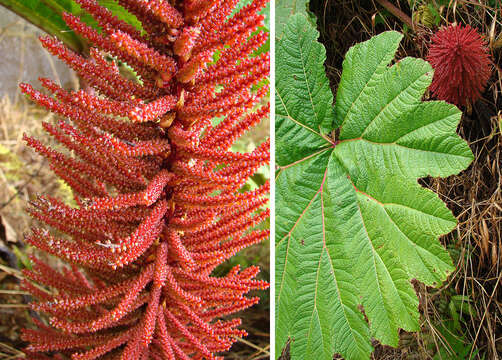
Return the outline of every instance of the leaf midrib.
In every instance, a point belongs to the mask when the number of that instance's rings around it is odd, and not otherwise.
[[[382,291],[380,285],[380,278],[378,274],[376,263],[376,255],[380,259],[385,266],[384,267],[388,275],[389,273],[387,267],[382,259],[376,250],[370,237],[364,220],[360,206],[358,202],[357,203],[358,212],[361,219],[361,223],[364,229],[365,235],[366,233],[366,238],[370,245],[372,250],[373,268],[374,273],[377,281],[376,282],[379,296],[381,301],[384,306],[385,310],[386,310],[385,315],[387,319],[387,324],[391,324],[391,320],[388,314],[389,312],[385,306],[385,302],[382,295]],[[394,286],[394,281],[392,281],[392,285]],[[362,305],[364,308],[364,302]],[[388,276],[392,279],[390,275]]]
[[[304,128],[322,138],[321,134],[317,132],[308,126],[302,123],[295,119],[290,115],[288,111],[285,103],[280,93],[280,90],[276,88],[276,93],[280,100],[286,112],[286,117],[292,121],[296,124]],[[285,115],[278,114],[276,115],[283,116]]]
[[[305,82],[307,86],[307,91],[310,99],[310,103],[314,114],[317,121],[318,121],[319,127],[319,137],[320,135],[320,126],[323,122],[318,120],[320,120],[315,108],[309,83],[307,75],[306,70],[303,51],[301,46],[299,46],[302,68],[304,75]],[[298,39],[297,38],[299,44],[300,42],[298,37]]]
[[[307,156],[294,162],[283,166],[279,165],[278,166],[281,172],[291,167],[299,164],[303,162],[304,161],[308,160],[317,155],[319,155],[325,151],[330,150],[328,149],[332,148],[330,145],[329,147],[323,148],[322,148],[318,151]]]
[[[319,258],[317,271],[316,276],[315,288],[314,297],[314,302],[313,300],[314,306],[310,317],[309,326],[310,330],[314,315],[317,311],[318,314],[317,307],[317,294],[319,282],[319,277],[322,259],[323,253],[327,251],[325,237],[325,232],[326,234],[325,228],[323,198],[323,188],[328,170],[328,167],[326,167],[319,189],[316,195],[320,193],[322,225],[322,229],[323,245]],[[308,333],[308,343],[310,343],[311,336]],[[323,341],[325,337],[321,336],[321,341]]]
[[[351,182],[357,192],[368,198],[370,200],[378,204],[384,211],[387,217],[390,221],[401,234],[407,239],[409,243],[415,245],[437,259],[439,259],[437,256],[427,249],[415,242],[411,240],[407,234],[403,232],[396,222],[392,218],[389,214],[385,206],[386,205],[391,205],[403,207],[420,213],[440,219],[446,221],[450,220],[431,214],[427,213],[418,209],[413,208],[402,204],[394,203],[383,203],[378,200],[374,198],[370,195],[356,188],[352,181]],[[427,268],[427,265],[422,261],[422,262]],[[449,265],[442,261],[440,261],[444,264]],[[362,219],[362,213],[361,216]]]
[[[460,155],[443,152],[427,150],[416,148],[414,148],[393,142],[389,142],[383,143],[372,141],[364,138],[358,137],[356,138],[348,139],[344,139],[339,142],[338,145],[344,143],[352,142],[357,141],[364,141],[368,143],[377,145],[386,146],[392,146],[392,145],[406,149],[428,153],[437,154],[441,154],[450,156],[455,157],[459,157],[465,159],[471,159],[471,157],[469,156]],[[334,152],[336,153],[336,146]]]
[[[307,205],[298,218],[295,222],[290,231],[279,240],[276,244],[276,248],[282,243],[284,239],[291,235],[294,230],[307,211],[308,209],[314,201],[317,196],[321,190],[321,187],[314,195]]]
[[[387,67],[388,60],[384,57],[382,60],[375,69],[375,70],[370,76],[368,81],[366,82],[357,96],[351,104],[344,117],[339,128],[341,129],[345,123],[347,119],[351,113],[354,106],[359,100],[362,95],[367,88],[371,81],[380,69],[384,68],[382,74],[381,73],[382,76],[385,71],[386,66]],[[342,73],[348,70],[344,70],[342,64]],[[346,58],[345,62],[348,59]]]
[[[363,191],[358,188],[357,187],[351,179],[350,180],[350,181],[356,192],[357,192],[365,196],[371,200],[375,202],[383,208],[385,208],[385,205],[391,205],[401,207],[408,209],[433,217],[446,221],[450,221],[449,219],[443,218],[420,210],[403,204],[390,202],[382,202],[375,198],[369,194]],[[346,174],[350,174],[347,171]]]
[[[329,263],[331,271],[332,276],[337,290],[337,295],[341,306],[342,312],[351,334],[354,344],[358,344],[356,337],[354,336],[354,332],[358,332],[352,328],[346,312],[346,306],[344,302],[341,297],[340,289],[335,271],[331,257],[326,244],[325,233],[326,235],[325,226],[325,221],[324,206],[323,193],[321,190],[321,214],[322,218],[323,240],[323,250],[325,250]],[[325,177],[327,173],[328,167],[326,167]],[[321,251],[320,262],[321,260],[323,251]],[[324,184],[324,178],[321,187],[322,188]]]
[[[410,82],[408,86],[407,86],[399,92],[382,107],[378,113],[371,120],[365,127],[361,133],[360,138],[364,137],[365,134],[370,125],[377,119],[381,117],[385,110],[397,99],[404,93],[423,78],[427,77],[427,73],[421,73],[417,78]],[[391,70],[393,68],[391,67],[387,67],[385,71],[385,73]],[[420,102],[417,101],[414,105],[413,110]]]
[[[409,237],[398,225],[392,218],[385,207],[386,206],[382,206],[383,210],[384,210],[386,215],[390,221],[401,234],[407,239],[409,243],[414,245],[423,250],[435,258],[441,260],[442,263],[446,265],[450,266],[450,264],[448,264],[443,261],[438,257],[430,251],[417,243],[413,241]],[[419,255],[420,259],[426,268],[428,267],[426,263],[423,260],[421,255],[417,252],[418,256]]]
[[[285,259],[284,264],[284,269],[281,278],[280,286],[279,288],[277,300],[277,304],[281,304],[280,303],[281,294],[283,293],[284,284],[285,282],[285,278],[287,271],[286,271],[289,258],[288,253],[289,255],[289,250],[290,244],[288,240],[288,244],[287,246]],[[290,238],[291,240],[291,236],[287,236]],[[288,332],[289,334],[289,330],[288,328]]]

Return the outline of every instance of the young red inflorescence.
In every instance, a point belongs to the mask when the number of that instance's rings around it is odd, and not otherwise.
[[[95,0],[77,0],[81,7],[95,18],[103,31],[97,31],[71,14],[63,14],[70,28],[94,45],[87,56],[76,54],[53,38],[41,38],[44,47],[75,70],[93,90],[67,91],[48,79],[40,79],[45,91],[41,92],[26,84],[21,85],[22,91],[38,103],[61,117],[57,124],[43,123],[44,129],[69,151],[59,152],[26,135],[26,142],[48,160],[51,167],[73,190],[77,207],[70,206],[54,198],[43,195],[31,203],[30,214],[56,231],[35,228],[26,238],[27,242],[67,262],[67,266],[58,271],[34,256],[32,270],[25,271],[24,285],[38,300],[31,307],[50,316],[50,327],[37,320],[38,329],[23,330],[23,338],[30,343],[27,350],[29,359],[61,358],[61,353],[76,360],[107,359],[217,359],[216,353],[225,351],[246,332],[238,328],[241,319],[226,316],[256,304],[259,298],[246,296],[250,290],[268,288],[268,283],[254,279],[260,270],[256,267],[241,269],[237,266],[220,278],[212,274],[215,268],[242,249],[269,237],[268,230],[249,230],[269,217],[266,207],[269,184],[245,193],[241,190],[249,177],[269,161],[269,140],[265,141],[250,153],[237,153],[230,150],[235,141],[269,114],[269,105],[264,99],[269,90],[264,81],[269,74],[269,53],[255,53],[267,40],[267,34],[258,30],[264,19],[259,13],[268,0],[256,0],[231,16],[239,0],[178,1],[156,0],[118,0],[119,4],[137,17],[143,28],[142,32],[115,17]],[[132,81],[120,75],[117,60],[127,63],[138,75],[141,81]],[[221,120],[213,126],[215,117]]]
[[[464,107],[468,102],[472,103],[479,99],[491,75],[491,61],[487,46],[476,30],[467,25],[464,27],[460,25],[453,25],[440,29],[433,38],[427,59],[435,70],[433,80],[430,89],[433,95],[442,100]]]

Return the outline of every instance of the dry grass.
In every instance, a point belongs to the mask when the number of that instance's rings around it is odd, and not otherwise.
[[[51,121],[53,115],[36,107],[21,96],[14,98],[18,101],[12,101],[6,96],[0,100],[0,255],[0,359],[9,359],[20,358],[21,350],[25,346],[19,337],[20,329],[30,325],[30,315],[26,305],[30,297],[19,289],[19,281],[23,276],[18,270],[33,251],[23,243],[23,234],[28,231],[35,222],[25,212],[27,201],[34,198],[37,193],[44,192],[58,196],[64,195],[64,189],[59,181],[50,171],[45,161],[31,150],[26,148],[21,140],[23,133],[28,132],[49,142],[48,136],[42,132],[41,121]]]
[[[415,284],[420,300],[422,331],[414,334],[402,332],[400,348],[394,349],[377,344],[373,359],[431,359],[439,348],[450,349],[450,345],[438,329],[440,325],[452,320],[448,307],[453,296],[463,295],[470,299],[473,310],[472,316],[461,313],[461,327],[464,333],[463,340],[472,345],[471,358],[498,359],[502,353],[502,181],[501,173],[502,161],[502,66],[502,13],[490,6],[489,1],[451,1],[446,5],[439,8],[439,1],[431,0],[427,3],[437,4],[441,15],[441,25],[455,21],[475,27],[488,40],[494,63],[494,72],[483,98],[471,108],[465,110],[458,132],[469,144],[475,156],[475,160],[467,170],[457,175],[444,179],[423,179],[420,183],[436,192],[453,212],[459,221],[457,229],[443,238],[443,243],[448,246],[457,264],[457,270],[440,289],[431,289],[419,284]],[[420,25],[406,29],[402,20],[380,6],[381,1],[361,0],[312,0],[310,9],[317,15],[321,39],[327,50],[326,68],[333,90],[337,87],[341,74],[344,55],[351,46],[383,31],[394,30],[405,32],[405,37],[398,51],[398,58],[406,56],[425,57],[430,37],[435,27]],[[398,9],[411,19],[418,7],[411,9],[408,1],[390,1]],[[474,356],[476,350],[480,351],[479,355]]]

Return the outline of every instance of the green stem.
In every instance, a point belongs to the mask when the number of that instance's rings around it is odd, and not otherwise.
[[[68,32],[60,15],[64,9],[52,0],[42,0],[43,5],[35,3],[37,7],[33,8],[29,6],[30,1],[24,0],[0,0],[0,4],[48,34],[55,36],[73,50],[80,53],[86,48],[85,43],[83,40],[72,32]]]
[[[394,5],[387,0],[376,0],[377,2],[392,14],[398,18],[410,28],[414,30],[415,29],[415,25],[411,18]]]

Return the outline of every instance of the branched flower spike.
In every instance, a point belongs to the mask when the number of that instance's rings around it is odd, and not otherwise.
[[[463,27],[458,25],[441,28],[433,38],[427,59],[435,70],[433,80],[430,89],[433,95],[439,99],[444,100],[459,106],[465,106],[468,102],[472,103],[479,99],[491,75],[491,62],[487,46],[476,30],[467,25]]]
[[[75,53],[53,38],[41,38],[44,47],[69,65],[91,86],[91,91],[67,91],[48,79],[41,79],[44,93],[22,83],[21,90],[42,106],[61,117],[57,124],[43,123],[44,129],[69,151],[59,152],[28,136],[26,142],[49,161],[51,167],[73,190],[77,208],[47,196],[41,196],[31,203],[30,214],[56,231],[34,228],[27,237],[27,242],[50,254],[65,260],[69,264],[58,271],[35,257],[32,270],[26,271],[24,285],[38,300],[31,307],[50,316],[50,326],[38,321],[36,330],[24,330],[23,338],[30,343],[27,350],[29,359],[62,359],[68,356],[76,360],[107,359],[217,359],[216,353],[227,351],[235,340],[247,333],[239,328],[240,319],[227,316],[255,304],[259,298],[246,296],[250,290],[267,288],[268,284],[255,278],[260,269],[253,267],[241,270],[238,266],[222,277],[213,276],[214,268],[242,249],[268,238],[269,231],[249,229],[267,219],[268,183],[247,193],[240,190],[251,175],[269,161],[269,140],[265,141],[250,153],[233,153],[230,148],[238,138],[268,115],[267,86],[263,84],[269,72],[269,53],[255,54],[266,41],[267,35],[259,30],[264,18],[258,13],[268,1],[256,0],[231,16],[238,0],[180,1],[154,0],[118,0],[119,4],[137,17],[142,24],[143,33],[115,17],[95,0],[76,0],[96,20],[103,31],[96,31],[71,14],[63,14],[70,28],[94,45],[87,58]],[[142,80],[137,82],[121,77],[115,59],[130,65]],[[216,125],[211,121],[216,117],[222,120]]]

